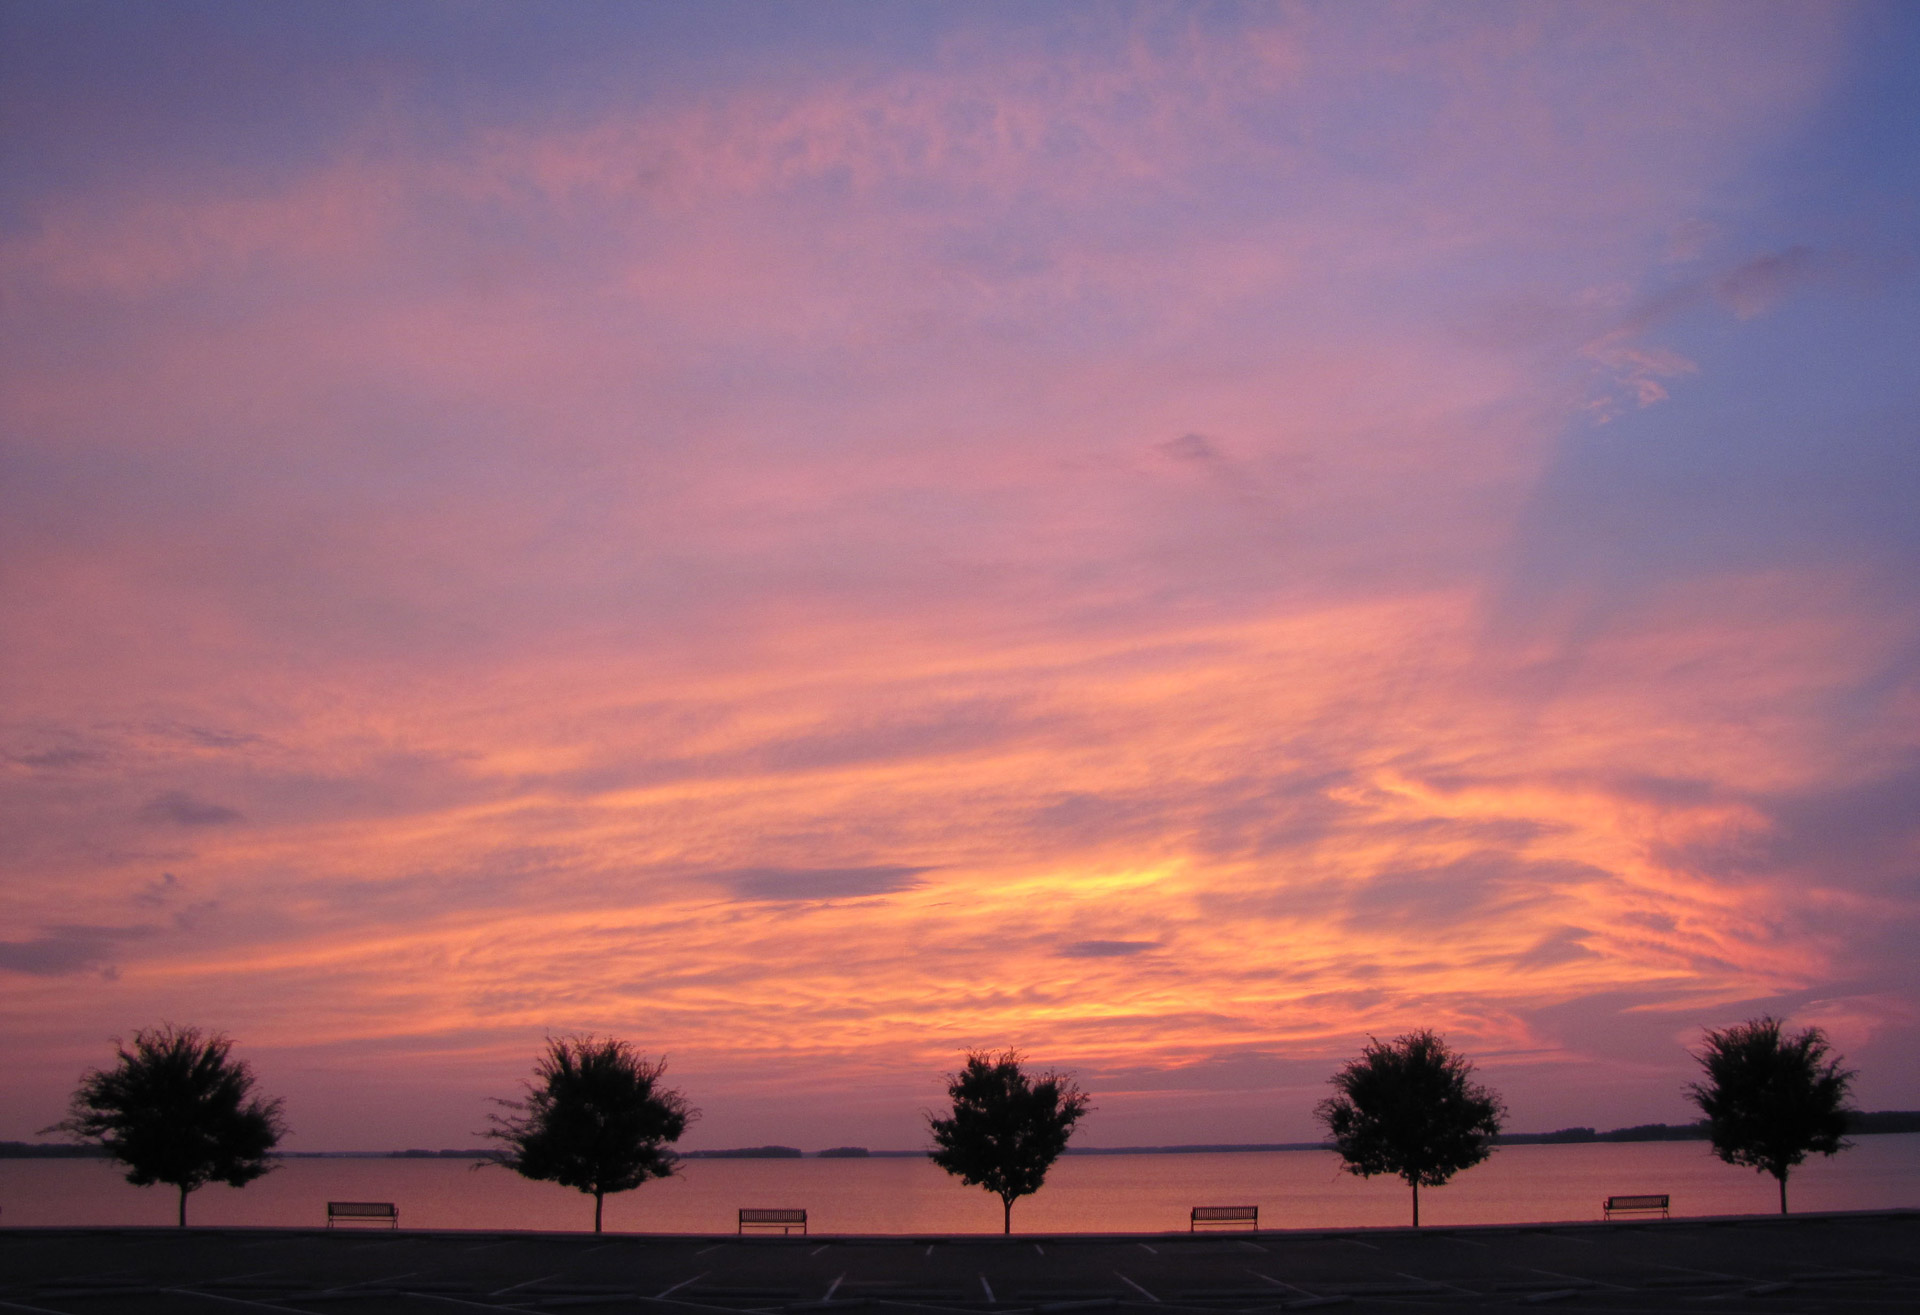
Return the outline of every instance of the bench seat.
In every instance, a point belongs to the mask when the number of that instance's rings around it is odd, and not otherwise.
[[[1205,1207],[1197,1206],[1192,1208],[1190,1216],[1190,1232],[1202,1227],[1233,1227],[1244,1226],[1258,1230],[1258,1206],[1219,1206]]]
[[[327,1206],[327,1227],[332,1228],[337,1223],[385,1223],[397,1230],[398,1216],[397,1204],[388,1202],[328,1201]]]
[[[784,1236],[796,1229],[804,1235],[807,1231],[807,1211],[803,1209],[779,1208],[741,1208],[738,1212],[738,1232],[742,1234],[750,1227],[769,1230],[778,1228]]]
[[[1665,1194],[1642,1194],[1638,1195],[1619,1195],[1607,1197],[1603,1205],[1603,1217],[1610,1219],[1617,1214],[1646,1214],[1656,1212],[1663,1218],[1669,1218],[1670,1196]]]

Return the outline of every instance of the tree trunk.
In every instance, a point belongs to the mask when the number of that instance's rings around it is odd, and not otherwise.
[[[187,1198],[190,1188],[182,1184],[179,1189],[178,1210],[178,1226],[182,1228],[186,1227],[186,1208]]]
[[[1003,1234],[1010,1234],[1011,1229],[1010,1225],[1012,1198],[1003,1196]]]
[[[595,1196],[595,1210],[594,1231],[597,1235],[602,1232],[602,1222],[604,1193],[596,1189]]]
[[[1785,1216],[1788,1212],[1787,1197],[1787,1174],[1783,1172],[1777,1175],[1779,1188],[1780,1208],[1780,1213]]]
[[[1412,1184],[1412,1224],[1415,1228],[1419,1227],[1419,1183],[1415,1180]]]

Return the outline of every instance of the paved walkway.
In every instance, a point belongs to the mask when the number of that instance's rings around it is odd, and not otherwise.
[[[1119,1315],[1217,1315],[1344,1306],[1360,1313],[1432,1309],[1527,1310],[1551,1303],[1593,1312],[1920,1312],[1920,1211],[1540,1226],[1053,1237],[708,1237],[506,1233],[197,1229],[0,1229],[0,1311],[44,1315],[239,1315],[247,1311],[417,1315],[475,1310],[704,1315],[835,1313],[854,1315],[1065,1315],[1104,1311]]]

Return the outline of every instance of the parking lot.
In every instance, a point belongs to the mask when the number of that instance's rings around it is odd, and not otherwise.
[[[0,1311],[64,1315],[345,1311],[352,1315],[481,1309],[697,1315],[871,1310],[877,1315],[953,1312],[1058,1314],[1121,1309],[1163,1315],[1349,1307],[1355,1310],[1528,1309],[1555,1303],[1593,1311],[1920,1311],[1920,1211],[1895,1212],[1515,1227],[992,1237],[722,1237],[335,1230],[8,1229],[0,1232]]]

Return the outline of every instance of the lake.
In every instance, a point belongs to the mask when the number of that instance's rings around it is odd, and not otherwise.
[[[1184,1231],[1193,1205],[1258,1205],[1263,1228],[1398,1226],[1408,1222],[1408,1191],[1397,1179],[1349,1177],[1330,1151],[1068,1156],[1054,1166],[1042,1191],[1015,1204],[1014,1230],[1027,1233]],[[689,1160],[677,1177],[607,1199],[606,1227],[615,1232],[732,1233],[739,1206],[805,1207],[814,1233],[921,1234],[999,1232],[1000,1206],[985,1190],[964,1187],[920,1157],[811,1160]],[[1439,1225],[1595,1220],[1607,1194],[1669,1193],[1675,1215],[1772,1213],[1777,1205],[1773,1179],[1718,1162],[1702,1142],[1508,1146],[1443,1188],[1422,1191],[1422,1222]],[[209,1186],[189,1199],[190,1223],[228,1226],[318,1226],[327,1200],[396,1201],[406,1228],[590,1230],[592,1198],[458,1159],[295,1159],[244,1189]],[[132,1187],[104,1160],[0,1160],[0,1225],[165,1225],[174,1222],[173,1189]],[[1795,1212],[1920,1207],[1920,1134],[1861,1136],[1852,1150],[1800,1166],[1789,1182]]]

